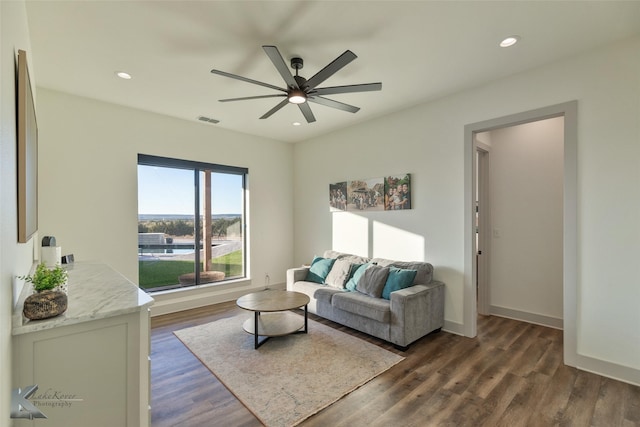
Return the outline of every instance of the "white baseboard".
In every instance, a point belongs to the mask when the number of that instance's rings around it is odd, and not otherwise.
[[[243,283],[229,283],[214,285],[207,285],[196,288],[183,289],[149,294],[154,298],[154,303],[151,307],[151,315],[152,317],[225,302],[233,301],[246,294],[264,289],[264,285],[252,286],[250,280]],[[285,289],[285,283],[270,285],[269,289]]]
[[[562,330],[563,328],[563,319],[539,314],[533,313],[497,306],[491,305],[489,308],[489,314],[521,321],[525,322]]]
[[[443,331],[451,333],[458,335],[464,336],[464,324],[460,323],[449,321],[445,319],[443,328],[442,329]]]
[[[637,386],[640,386],[640,370],[630,367],[599,359],[594,358],[587,356],[578,354],[576,368],[599,375]]]

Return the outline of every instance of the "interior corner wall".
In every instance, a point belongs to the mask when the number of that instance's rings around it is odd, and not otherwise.
[[[235,291],[246,292],[256,286],[264,286],[264,274],[269,272],[272,284],[284,284],[286,270],[293,260],[292,237],[293,208],[291,192],[293,153],[292,144],[226,131],[213,125],[178,119],[59,92],[39,87],[38,102],[40,138],[40,235],[54,235],[64,254],[74,253],[76,261],[95,261],[107,263],[134,283],[138,283],[138,258],[137,157],[138,153],[248,168],[248,220],[249,271],[256,280],[243,282],[235,287]],[[219,301],[216,296],[227,295],[222,301],[230,299],[228,286],[212,285],[158,296],[152,314],[163,304],[180,300],[180,310]]]
[[[417,260],[425,260],[435,265],[435,278],[446,282],[445,307],[445,326],[462,332],[464,296],[464,129],[466,125],[575,100],[578,104],[577,190],[578,210],[578,256],[577,343],[580,356],[640,373],[640,311],[636,308],[640,297],[639,276],[640,196],[640,124],[640,37],[635,37],[427,103],[298,144],[294,148],[295,264],[306,262],[325,249],[342,245],[341,236],[334,236],[334,223],[348,219],[356,225],[350,232],[349,239],[366,242],[379,238],[374,232],[376,223],[398,232],[385,236],[391,246],[421,238],[424,245],[413,252]],[[412,211],[365,213],[330,213],[327,204],[328,184],[336,182],[406,172],[412,173]]]
[[[30,42],[25,5],[24,1],[0,1],[0,97],[1,101],[0,114],[0,425],[11,425],[10,414],[11,391],[13,386],[11,364],[11,331],[14,294],[22,290],[15,277],[29,273],[34,260],[33,242],[37,240],[37,235],[25,244],[17,244],[17,189],[16,150],[17,141],[16,118],[16,85],[17,53],[20,48],[27,52],[32,82],[36,79],[30,52]]]
[[[548,119],[490,131],[491,149],[490,153],[489,186],[491,228],[486,231],[487,238],[491,239],[491,249],[488,254],[490,263],[490,313],[527,320],[531,317],[537,318],[539,323],[555,326],[562,325],[563,313],[563,201],[564,117]]]

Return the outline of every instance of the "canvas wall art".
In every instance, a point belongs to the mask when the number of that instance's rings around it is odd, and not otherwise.
[[[329,193],[330,212],[343,211],[347,211],[347,182],[345,181],[337,183],[333,184],[330,184]]]
[[[411,195],[411,185],[410,174],[406,174],[402,175],[397,175],[385,177],[384,181],[385,197],[385,210],[402,210],[411,209],[412,204]]]
[[[370,178],[372,179],[354,180],[348,182],[347,191],[348,200],[347,211],[383,211],[384,209],[383,201],[384,187],[384,182],[383,178]]]
[[[410,173],[409,174],[393,175],[382,178],[374,178],[346,181],[335,183],[329,185],[329,200],[330,212],[340,212],[349,211],[353,212],[376,211],[407,210],[412,208]]]

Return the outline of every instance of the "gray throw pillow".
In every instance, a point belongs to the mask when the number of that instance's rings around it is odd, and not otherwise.
[[[432,265],[428,263],[424,262],[401,262],[395,261],[388,266],[396,267],[401,269],[410,270],[416,270],[417,273],[414,279],[413,284],[427,284],[432,281],[433,269]]]
[[[380,298],[390,271],[389,267],[382,267],[375,265],[371,265],[365,270],[363,275],[358,282],[356,288],[357,291],[376,298]]]

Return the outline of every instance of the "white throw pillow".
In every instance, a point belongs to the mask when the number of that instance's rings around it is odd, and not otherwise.
[[[325,280],[325,284],[329,286],[334,287],[340,289],[344,289],[345,284],[349,277],[352,264],[346,260],[342,260],[338,259],[334,263],[331,270],[327,276]]]

